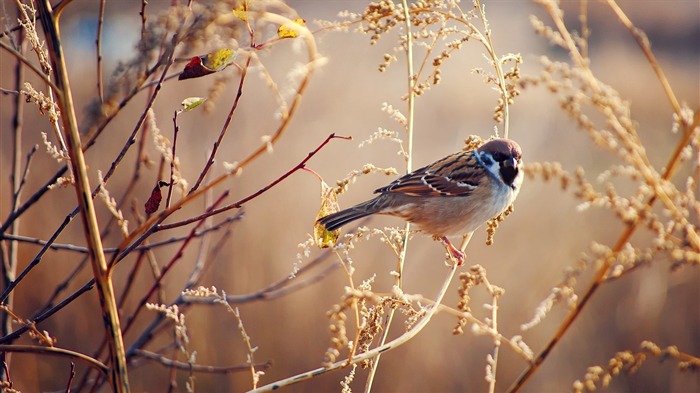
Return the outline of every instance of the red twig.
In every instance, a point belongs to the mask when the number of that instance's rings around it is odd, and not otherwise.
[[[206,212],[198,216],[188,219],[170,224],[159,225],[157,230],[164,230],[182,226],[232,209],[240,208],[246,203],[267,191],[297,171],[305,168],[306,163],[332,139],[340,139],[351,140],[353,137],[342,136],[338,136],[332,133],[315,149],[308,153],[307,157],[294,167],[271,183],[252,194],[238,201],[223,207]]]
[[[123,331],[124,335],[129,330],[137,316],[151,297],[159,288],[164,277],[175,264],[184,255],[184,251],[191,242],[191,240],[195,238],[194,236],[200,226],[204,224],[203,218],[197,225],[192,228],[187,239],[185,239],[174,256],[162,270],[159,277],[155,281],[147,293],[141,299],[133,314],[126,322]],[[217,205],[218,205],[228,196],[229,192],[225,191],[214,203],[214,204],[206,210],[209,211],[214,210]]]
[[[234,114],[238,106],[242,93],[243,85],[251,62],[252,56],[249,55],[243,68],[236,95],[228,115],[216,141],[213,146],[211,153],[204,167],[197,180],[188,193],[191,193],[197,190],[203,181],[206,175],[209,171],[214,162],[214,159],[218,151],[218,149],[231,122]]]

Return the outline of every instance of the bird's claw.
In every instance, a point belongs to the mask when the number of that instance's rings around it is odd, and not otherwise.
[[[456,262],[458,267],[463,265],[466,258],[466,254],[457,248],[449,241],[447,237],[443,236],[438,239],[443,243],[446,248],[447,253],[450,259]]]

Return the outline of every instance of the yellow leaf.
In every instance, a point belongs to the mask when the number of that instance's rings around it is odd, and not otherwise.
[[[293,20],[291,24],[281,25],[278,29],[278,36],[281,38],[293,38],[298,37],[299,33],[298,28],[300,26],[305,26],[305,19],[298,18]]]
[[[204,63],[207,68],[218,71],[233,63],[236,55],[233,49],[222,48],[216,51],[205,56],[208,57]]]
[[[317,220],[328,215],[336,212],[340,209],[337,200],[337,195],[334,189],[328,186],[325,182],[321,181],[321,197],[322,203],[318,214],[316,218]],[[320,248],[327,248],[335,245],[341,230],[329,231],[322,225],[316,222],[314,226],[314,238],[316,245]]]
[[[234,15],[235,16],[239,19],[243,21],[247,21],[247,9],[248,9],[247,5],[247,1],[244,1],[238,6],[234,9],[232,11]]]

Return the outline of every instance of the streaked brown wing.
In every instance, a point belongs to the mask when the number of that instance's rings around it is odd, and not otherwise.
[[[376,190],[375,193],[400,193],[413,196],[467,196],[477,187],[483,175],[482,171],[475,170],[479,165],[473,157],[473,151],[457,153],[446,157],[428,166],[419,169],[398,179],[387,186]]]

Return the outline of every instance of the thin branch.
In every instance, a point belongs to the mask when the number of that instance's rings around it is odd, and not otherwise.
[[[196,182],[192,187],[189,193],[191,193],[198,189],[214,162],[215,157],[219,147],[233,118],[233,116],[238,106],[242,93],[243,87],[251,61],[252,55],[248,55],[245,65],[242,70],[237,91],[233,103],[216,141],[215,141],[208,159]]]
[[[615,0],[605,0],[606,2],[621,22],[633,36],[649,63],[656,75],[675,113],[682,122],[684,118],[682,115],[681,107],[672,89],[668,80],[650,48],[650,44],[648,38],[645,33],[634,25],[624,12],[617,4]]]
[[[96,42],[96,68],[97,90],[101,108],[103,107],[104,103],[103,80],[102,53],[101,54],[102,46],[102,35],[104,22],[104,18],[105,6],[106,0],[100,0],[99,7],[98,22]]]
[[[54,16],[49,0],[39,2],[42,17],[41,19],[55,70],[57,90],[61,95],[60,105],[64,130],[67,134],[67,148],[71,159],[70,163],[75,180],[75,189],[80,208],[86,240],[90,250],[90,258],[99,293],[104,325],[109,341],[112,366],[109,380],[114,390],[120,393],[130,392],[129,386],[124,347],[112,284],[104,255],[95,211],[90,191],[90,185],[87,173],[87,165],[83,154],[66,65],[60,38],[58,34],[58,24]]]
[[[610,256],[604,260],[600,267],[596,271],[592,281],[577,303],[562,322],[557,330],[548,343],[531,364],[508,389],[509,393],[519,391],[540,366],[580,314],[593,295],[605,281],[608,275],[608,271],[618,256],[642,222],[641,219],[627,225],[619,237],[611,251]],[[696,112],[692,124],[683,124],[683,135],[665,166],[665,170],[659,179],[653,177],[648,169],[640,172],[649,185],[653,185],[654,194],[643,205],[649,207],[653,206],[657,199],[661,199],[668,209],[673,211],[675,207],[661,187],[661,182],[667,181],[674,175],[681,160],[681,154],[693,137],[694,131],[700,124],[700,108]],[[594,83],[592,87],[599,91],[600,89],[592,72],[587,66],[586,62],[579,52],[560,14],[553,4],[545,4],[546,9],[567,45],[566,48],[576,66],[587,72]],[[694,243],[698,243],[697,235],[688,224],[688,240]],[[645,157],[638,158],[650,167]]]
[[[0,234],[0,239],[6,239],[29,244],[34,244],[43,246],[48,245],[50,250],[61,250],[87,254],[89,250],[85,247],[70,244],[54,243],[44,240],[20,235]],[[197,238],[202,237],[208,233],[218,231],[224,226],[232,222],[240,220],[244,214],[242,211],[233,216],[227,217],[222,221],[208,228],[196,232],[193,237]],[[174,237],[140,246],[135,248],[136,251],[141,251],[150,250],[177,243],[187,238],[188,234],[182,236]],[[106,248],[103,251],[107,254],[113,254],[120,250],[114,247]]]
[[[60,95],[61,94],[57,88],[57,85],[51,81],[49,77],[45,74],[35,65],[20,53],[13,48],[2,40],[0,40],[0,48],[7,50],[11,54],[18,60],[24,64],[28,67],[55,91]]]
[[[134,351],[135,356],[154,361],[166,367],[187,371],[216,374],[229,374],[235,372],[249,371],[251,365],[246,364],[229,366],[213,366],[194,364],[173,360],[159,354],[149,351],[139,349]],[[269,361],[264,363],[258,363],[252,366],[257,370],[267,370],[272,366],[272,362]]]
[[[322,374],[332,371],[373,358],[384,352],[394,349],[404,344],[413,338],[424,328],[439,309],[438,305],[441,303],[456,271],[457,265],[453,264],[450,269],[436,298],[433,305],[426,307],[425,315],[409,330],[395,339],[387,343],[349,359],[338,361],[328,366],[315,369],[272,383],[251,391],[250,393],[255,393],[266,392],[274,390],[300,382],[304,381]]]
[[[0,352],[32,353],[35,354],[63,357],[75,360],[92,368],[100,372],[103,376],[108,377],[110,370],[110,368],[101,362],[93,358],[87,356],[81,353],[65,349],[54,347],[50,347],[27,345],[0,345]]]
[[[182,243],[180,247],[172,258],[161,271],[160,274],[145,295],[142,297],[133,313],[127,320],[124,327],[124,333],[126,333],[130,328],[138,315],[148,301],[155,292],[156,290],[160,288],[162,281],[166,275],[182,257],[184,254],[184,250],[189,246],[194,234],[199,226],[203,225],[205,221],[201,220],[191,231],[187,239]],[[212,210],[228,196],[228,191],[226,191],[206,210],[208,211]]]
[[[413,36],[409,11],[408,0],[402,0],[402,4],[404,16],[406,61],[407,84],[408,96],[407,109],[408,111],[406,129],[407,135],[406,174],[412,171],[414,130],[414,120],[416,89],[415,91],[417,75],[414,74],[413,53]],[[395,285],[402,289],[404,264],[406,259],[410,235],[411,224],[407,221],[404,228],[404,237],[403,242],[397,263],[397,274],[395,277]],[[370,393],[382,353],[378,353],[371,365],[364,389],[366,393]],[[386,343],[396,310],[396,308],[391,308],[387,317],[384,330],[378,347],[381,347]]]
[[[216,215],[232,209],[240,208],[249,201],[259,196],[275,186],[295,172],[304,168],[307,162],[332,139],[343,139],[348,140],[352,139],[351,137],[337,136],[333,133],[328,136],[319,146],[307,155],[307,157],[294,167],[279,177],[271,183],[252,194],[238,201],[220,208],[212,210],[191,218],[170,224],[162,224],[157,226],[157,231],[170,229],[190,224],[210,216]]]

